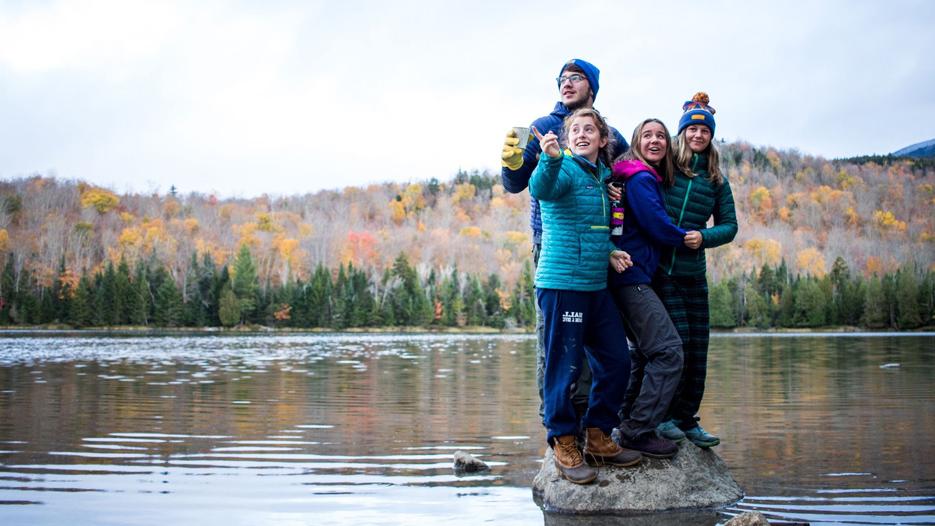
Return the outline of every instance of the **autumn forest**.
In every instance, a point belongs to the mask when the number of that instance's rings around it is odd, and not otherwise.
[[[123,194],[82,182],[39,175],[0,182],[0,325],[41,325],[82,327],[147,326],[163,327],[254,326],[339,329],[355,327],[465,327],[524,328],[534,322],[528,193],[506,194],[496,173],[460,171],[452,178],[407,183],[384,183],[302,195],[223,198],[172,188],[167,193]],[[708,252],[712,323],[716,327],[794,328],[840,326],[876,329],[911,329],[932,325],[935,307],[935,160],[886,157],[831,160],[741,143],[721,143],[722,160],[737,206],[740,229],[735,242]]]

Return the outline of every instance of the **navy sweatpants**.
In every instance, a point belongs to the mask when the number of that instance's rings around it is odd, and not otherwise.
[[[549,289],[536,289],[537,301],[541,310],[545,327],[544,337],[545,359],[543,394],[544,410],[543,421],[550,445],[555,437],[576,434],[580,428],[597,427],[609,434],[619,423],[618,410],[623,400],[630,369],[630,359],[623,325],[612,298],[607,290],[589,292]],[[588,408],[579,427],[572,400],[572,388],[579,376],[585,359],[591,368],[592,379]]]

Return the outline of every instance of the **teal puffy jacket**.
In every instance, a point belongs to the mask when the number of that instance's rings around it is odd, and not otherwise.
[[[734,239],[738,229],[734,201],[728,180],[724,177],[720,185],[715,185],[708,179],[707,155],[693,154],[691,169],[696,176],[689,177],[677,170],[673,186],[665,190],[665,201],[667,213],[675,224],[685,230],[697,230],[701,232],[703,240],[701,247],[697,251],[681,245],[674,249],[666,247],[660,259],[659,271],[666,275],[677,276],[704,276],[706,272],[705,248],[712,248],[728,243]],[[706,228],[708,219],[713,216],[713,227]]]
[[[529,183],[530,195],[540,202],[543,229],[542,248],[535,278],[536,288],[583,291],[593,291],[606,289],[610,252],[615,250],[609,235],[610,205],[603,182],[610,174],[610,169],[601,163],[596,166],[583,158],[566,153],[561,157],[554,159],[543,153]]]

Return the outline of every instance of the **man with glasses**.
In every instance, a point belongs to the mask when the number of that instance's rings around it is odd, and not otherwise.
[[[561,137],[563,121],[567,115],[580,108],[591,108],[599,88],[599,68],[582,59],[572,59],[564,64],[556,80],[561,100],[556,103],[551,113],[534,121],[531,126],[535,128],[544,136],[550,131]],[[527,188],[530,177],[536,166],[541,149],[538,139],[534,135],[530,137],[525,149],[518,148],[519,139],[512,129],[507,135],[503,145],[501,179],[505,190],[511,193],[519,193]],[[544,335],[544,324],[537,301],[536,307],[537,357],[537,383],[540,400],[539,413],[543,415]],[[542,226],[538,200],[531,198],[530,226],[533,232],[533,264],[537,266],[541,248]],[[591,379],[589,368],[585,359],[573,399],[576,409],[580,408],[579,415],[587,408]],[[628,143],[615,128],[611,128],[613,142],[611,150],[613,158],[628,150]]]

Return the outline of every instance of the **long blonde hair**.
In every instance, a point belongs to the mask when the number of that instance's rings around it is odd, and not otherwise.
[[[687,127],[680,132],[675,140],[675,163],[679,170],[687,176],[692,178],[696,175],[690,169],[692,157],[694,153],[689,147],[686,137]],[[708,178],[714,185],[718,186],[722,184],[723,180],[723,176],[720,168],[719,157],[719,153],[712,136],[708,146],[702,154],[706,154],[708,158]]]
[[[635,159],[640,161],[649,166],[653,166],[663,181],[663,184],[667,187],[671,187],[674,182],[674,176],[675,166],[673,160],[674,155],[673,150],[672,139],[669,130],[661,120],[654,118],[648,118],[640,123],[634,130],[631,140],[629,150],[621,157],[624,159]],[[641,151],[641,137],[643,129],[648,123],[657,123],[662,127],[667,139],[666,152],[664,158],[660,161],[658,166],[655,166],[645,159]]]

